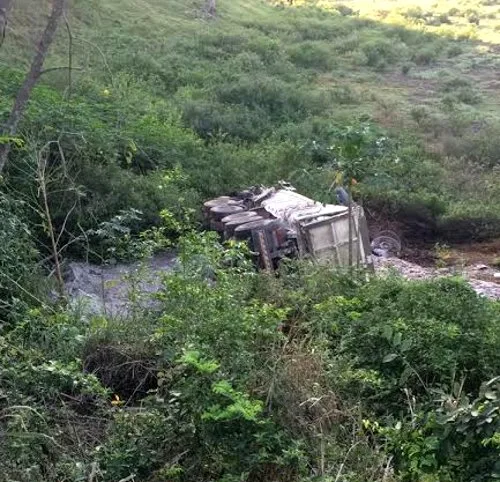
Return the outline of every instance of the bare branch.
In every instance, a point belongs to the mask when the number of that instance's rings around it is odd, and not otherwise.
[[[47,223],[47,227],[50,238],[51,245],[54,261],[59,292],[62,299],[65,298],[64,280],[63,280],[59,257],[59,252],[55,235],[48,198],[46,179],[46,172],[47,160],[44,156],[43,151],[47,145],[40,151],[38,158],[38,178],[39,190],[42,200],[45,218]]]
[[[128,482],[133,481],[131,482],[135,481],[135,474],[132,474],[120,480],[119,482]]]
[[[1,276],[5,277],[8,281],[16,285],[16,287],[23,291],[26,294],[37,302],[46,309],[48,307],[44,302],[32,293],[27,290],[22,286],[14,279],[6,274],[0,271],[0,276]],[[51,308],[50,308],[53,313],[55,313],[55,311]]]
[[[79,38],[79,40],[84,41],[82,42],[86,43],[97,50],[103,60],[104,65],[108,72],[110,77],[111,85],[114,85],[114,80],[113,75],[106,58],[105,54],[99,46],[83,38]]]
[[[72,81],[73,59],[73,36],[68,19],[66,13],[64,13],[64,19],[68,36],[68,87],[67,96],[69,100],[71,96],[72,86]]]
[[[5,39],[8,20],[8,13],[14,0],[0,0],[0,47],[1,47]]]
[[[206,10],[208,15],[213,18],[216,16],[216,0],[206,0]]]
[[[4,127],[2,134],[8,137],[16,134],[18,125],[25,111],[33,89],[40,77],[45,59],[48,53],[49,48],[53,42],[59,21],[64,11],[67,0],[53,0],[51,13],[44,31],[39,41],[38,46],[29,71],[17,95],[9,117]],[[0,144],[0,175],[5,165],[12,146],[10,143]]]
[[[73,212],[76,208],[77,204],[77,200],[76,199],[72,207],[67,212],[61,228],[60,227],[60,231],[56,240],[56,246],[57,248],[60,253],[59,244],[62,236],[66,230],[66,225],[69,218]]]

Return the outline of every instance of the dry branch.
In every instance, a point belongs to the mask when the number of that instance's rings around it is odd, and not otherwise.
[[[56,33],[59,21],[63,14],[67,0],[53,0],[51,12],[44,31],[41,36],[29,71],[17,95],[9,117],[2,130],[2,135],[10,137],[15,135],[20,121],[25,111],[33,89],[40,77],[43,71],[43,65]],[[12,145],[8,142],[0,145],[0,175],[4,168]]]
[[[8,13],[12,5],[13,0],[0,0],[0,48],[6,36],[6,31],[8,20]]]

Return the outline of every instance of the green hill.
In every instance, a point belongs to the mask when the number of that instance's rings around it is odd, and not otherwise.
[[[493,0],[419,2],[218,0],[215,19],[207,16],[203,0],[73,0],[31,99],[0,183],[0,481],[15,482],[488,482],[500,478],[500,303],[478,295],[468,282],[451,276],[413,282],[391,274],[341,269],[304,260],[283,260],[276,273],[256,271],[247,244],[221,241],[215,233],[201,230],[200,207],[203,199],[252,185],[288,179],[304,194],[332,203],[337,184],[351,182],[355,199],[363,203],[374,229],[392,228],[406,236],[406,244],[430,242],[441,266],[456,256],[447,244],[500,236],[499,6]],[[26,71],[49,6],[48,0],[16,0],[0,55],[0,125],[7,116]],[[109,263],[135,261],[126,274],[127,314],[94,313],[69,298],[60,272],[72,258]],[[148,276],[149,255],[168,249],[178,262],[162,275]],[[99,276],[100,266],[89,265],[79,281],[111,290],[117,283]],[[491,258],[491,269],[477,271],[494,278],[496,240],[482,245],[478,259]]]
[[[444,1],[434,11],[390,1],[374,9],[372,3],[346,2],[340,6],[327,2],[301,2],[293,8],[261,1],[219,1],[217,19],[206,18],[202,1],[73,1],[69,22],[73,38],[73,80],[71,105],[57,97],[66,88],[67,76],[65,69],[46,74],[23,128],[33,144],[49,140],[54,129],[81,134],[80,139],[63,136],[74,162],[96,162],[115,180],[114,190],[140,190],[147,181],[114,169],[129,163],[135,173],[180,166],[187,174],[189,187],[204,197],[252,184],[287,178],[310,194],[326,200],[335,172],[335,148],[344,125],[362,129],[366,122],[372,126],[366,147],[378,137],[389,137],[383,152],[363,161],[359,196],[390,219],[415,222],[415,211],[428,232],[449,239],[488,238],[499,233],[498,215],[499,187],[489,182],[498,159],[499,108],[495,72],[499,64],[497,7],[479,4],[456,7]],[[23,0],[16,3],[2,55],[4,92],[14,92],[20,78],[15,72],[25,70],[42,20],[39,3]],[[67,65],[68,38],[64,24],[46,67],[57,68]],[[108,200],[106,209],[87,203],[91,216],[103,221],[128,204],[126,200]],[[76,182],[94,191],[110,189],[81,171]],[[138,204],[146,212],[169,200],[151,202],[151,192]],[[1,111],[6,112],[11,100],[4,94]],[[43,96],[51,97],[51,106],[44,104]],[[463,221],[459,234],[452,226]],[[79,215],[88,220],[86,208]]]

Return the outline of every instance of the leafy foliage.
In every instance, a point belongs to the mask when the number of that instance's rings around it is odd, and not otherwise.
[[[464,237],[488,238],[500,233],[498,215],[471,216],[463,204],[463,179],[454,165],[457,159],[473,158],[474,167],[487,166],[480,175],[470,175],[468,197],[474,198],[478,213],[498,204],[499,194],[487,186],[498,156],[498,126],[494,115],[481,110],[489,101],[489,92],[479,90],[473,73],[487,72],[492,60],[486,55],[477,60],[479,71],[466,63],[474,51],[474,44],[453,39],[464,29],[454,19],[473,15],[483,8],[477,4],[452,13],[443,6],[432,12],[417,8],[369,12],[371,20],[366,19],[367,2],[358,9],[355,0],[348,5],[298,1],[295,8],[280,8],[261,2],[256,10],[240,2],[224,2],[218,7],[225,13],[206,30],[199,30],[199,20],[195,14],[199,1],[181,10],[177,2],[154,3],[150,20],[165,41],[158,43],[149,29],[128,20],[122,26],[130,35],[118,33],[103,5],[75,7],[74,26],[90,50],[76,48],[74,58],[88,69],[74,77],[69,101],[57,90],[64,78],[55,72],[36,88],[20,133],[26,147],[15,149],[8,178],[9,184],[24,195],[32,192],[33,182],[26,179],[25,172],[31,171],[25,150],[39,151],[47,142],[58,140],[65,159],[54,148],[50,154],[52,169],[64,164],[67,176],[55,183],[50,196],[55,227],[61,228],[70,209],[64,243],[132,208],[143,212],[140,230],[161,222],[157,214],[164,208],[176,213],[180,203],[192,208],[201,200],[250,185],[291,178],[304,171],[315,178],[313,184],[302,179],[301,190],[310,195],[327,192],[331,184],[331,165],[316,176],[316,163],[320,149],[305,156],[303,147],[314,143],[325,148],[340,141],[333,132],[347,125],[361,131],[367,118],[382,137],[390,138],[395,148],[373,167],[381,171],[376,177],[368,175],[362,186],[364,201],[385,216],[404,220],[420,210],[421,219],[406,223],[410,231],[423,223],[432,237],[451,237],[449,225],[460,220],[474,227]],[[22,77],[18,70],[6,67],[0,77],[1,98],[0,112],[5,116]],[[102,53],[92,50],[94,30],[80,20],[86,16],[98,19],[106,34],[98,46]],[[414,121],[405,100],[414,97],[427,114]],[[164,170],[180,169],[184,176],[162,188]],[[428,81],[437,85],[414,92],[407,89]],[[451,65],[438,63],[450,54],[460,57]],[[393,85],[402,68],[409,80]],[[72,254],[82,255],[82,245],[72,244]],[[430,208],[432,194],[439,199],[439,209]],[[433,96],[431,102],[419,98],[421,90]],[[440,27],[455,28],[457,33],[448,33]],[[463,85],[453,87],[453,80],[462,79]],[[53,61],[63,55],[56,47]],[[378,87],[382,81],[388,87],[382,93]]]
[[[17,414],[1,420],[7,434],[5,472],[11,480],[57,480],[61,477],[86,477],[97,469],[105,482],[119,480],[132,475],[144,480],[311,480],[319,473],[327,479],[343,472],[348,480],[366,480],[369,474],[376,480],[488,480],[498,472],[498,387],[500,320],[498,304],[480,298],[460,280],[450,279],[410,283],[395,277],[368,279],[364,273],[345,274],[303,262],[284,263],[278,277],[256,272],[243,245],[222,246],[211,233],[187,233],[180,238],[179,268],[164,277],[164,289],[157,295],[154,309],[124,320],[94,319],[86,326],[68,312],[55,313],[33,310],[1,339],[2,414]],[[64,451],[51,442],[61,430],[69,446]],[[103,418],[99,430],[86,421],[97,413]],[[80,422],[62,426],[61,417],[74,418],[81,413]],[[81,369],[95,366],[96,358],[100,364],[94,375]],[[31,437],[26,444],[19,431]],[[80,439],[89,441],[77,450]]]
[[[24,220],[26,213],[26,206],[21,202],[15,200],[0,191],[0,327],[17,313],[35,302],[38,290],[36,286],[36,269],[35,274],[32,267],[37,257],[36,243],[28,224]]]
[[[304,262],[283,262],[277,277],[255,272],[248,247],[240,243],[221,244],[213,233],[196,232],[200,200],[287,178],[302,192],[325,202],[334,202],[334,185],[354,177],[353,193],[369,211],[404,224],[409,235],[434,242],[490,238],[500,234],[497,170],[500,125],[492,108],[488,73],[497,60],[474,42],[495,23],[492,1],[431,11],[420,8],[377,11],[368,20],[364,5],[311,1],[279,2],[217,1],[220,14],[209,23],[200,18],[201,1],[148,1],[146,10],[127,0],[120,2],[76,2],[69,21],[75,34],[73,86],[63,94],[67,76],[48,71],[34,92],[18,138],[0,138],[14,145],[0,193],[0,471],[7,482],[115,481],[325,482],[488,481],[499,477],[499,305],[478,297],[462,280],[448,279],[411,283],[396,277],[373,278],[362,272],[343,273]],[[38,171],[41,152],[46,156],[50,214],[65,255],[84,256],[109,262],[142,258],[167,247],[177,247],[180,265],[162,279],[162,288],[145,308],[124,319],[99,316],[84,320],[71,305],[58,305],[40,293],[39,268],[48,254],[45,214],[40,216]],[[7,60],[0,74],[0,119],[5,119],[23,75],[12,66],[33,53],[18,43],[39,19],[21,18],[15,25],[20,31],[1,46]],[[55,43],[51,62],[66,66],[67,46]]]

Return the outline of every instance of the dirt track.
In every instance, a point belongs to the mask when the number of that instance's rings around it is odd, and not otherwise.
[[[485,296],[491,299],[500,300],[500,278],[496,282],[495,274],[500,272],[489,267],[481,264],[470,266],[457,266],[442,268],[425,267],[394,257],[387,258],[375,258],[375,262],[376,270],[382,274],[390,272],[392,269],[408,279],[419,280],[454,275],[464,277],[478,294]]]

